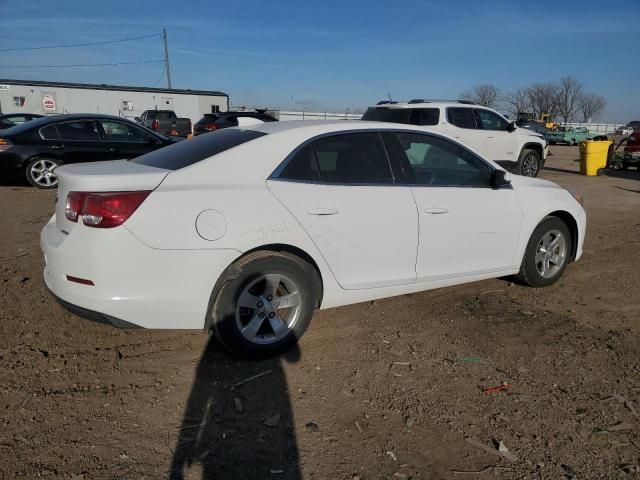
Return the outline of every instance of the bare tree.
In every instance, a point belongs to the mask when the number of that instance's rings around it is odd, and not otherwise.
[[[583,90],[581,82],[572,76],[566,76],[561,79],[557,87],[557,109],[560,116],[565,123],[572,121],[575,117],[581,107],[581,99],[583,95]]]
[[[582,113],[583,117],[583,122],[586,122],[602,111],[603,111],[606,105],[606,99],[602,96],[590,93],[586,93],[581,95],[580,102],[580,109]]]
[[[558,114],[558,86],[553,83],[546,83],[542,84],[535,84],[527,89],[527,94],[532,112],[536,118],[540,118],[541,115],[546,114],[550,114],[552,117]]]
[[[489,84],[476,85],[470,90],[465,91],[460,95],[460,99],[474,102],[474,103],[491,108],[497,107],[500,94],[500,90],[496,86]]]
[[[512,117],[517,118],[517,115],[522,112],[526,112],[530,111],[530,101],[527,89],[521,88],[506,94],[502,97],[502,101],[505,105],[506,110]]]

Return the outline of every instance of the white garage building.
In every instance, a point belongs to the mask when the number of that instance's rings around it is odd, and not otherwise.
[[[217,91],[120,86],[22,80],[0,79],[0,113],[35,113],[44,115],[70,113],[97,113],[114,115],[133,119],[140,116],[145,109],[174,110],[179,117],[188,117],[195,123],[206,113],[229,110],[229,98],[227,94]]]

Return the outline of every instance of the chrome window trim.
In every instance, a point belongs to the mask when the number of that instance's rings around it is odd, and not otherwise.
[[[490,185],[426,185],[415,183],[396,182],[390,158],[384,141],[381,136],[382,132],[399,133],[411,133],[436,137],[449,142],[460,147],[475,157],[488,167],[491,176],[498,169],[481,157],[476,154],[460,143],[443,136],[436,133],[411,129],[389,128],[381,129],[355,129],[343,130],[336,132],[330,132],[317,135],[306,140],[285,157],[285,158],[271,174],[266,181],[277,181],[315,185],[333,186],[382,187],[392,187],[396,186],[403,187],[449,188],[483,188],[496,189]],[[393,183],[389,184],[375,183],[338,183],[280,178],[279,176],[291,160],[304,148],[315,141],[327,137],[352,133],[378,133],[384,149],[391,172]],[[501,187],[497,189],[506,188],[514,188],[510,185],[507,187]]]

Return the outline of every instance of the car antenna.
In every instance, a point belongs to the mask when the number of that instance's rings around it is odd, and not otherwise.
[[[390,102],[393,103],[393,101],[389,92],[388,93],[388,97]]]

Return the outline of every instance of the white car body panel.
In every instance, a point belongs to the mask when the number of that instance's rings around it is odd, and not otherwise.
[[[42,230],[41,245],[46,258],[45,283],[55,296],[70,304],[147,328],[203,328],[211,294],[223,271],[247,251],[283,245],[303,252],[316,265],[322,280],[322,309],[516,273],[533,228],[549,213],[560,210],[576,219],[579,232],[576,259],[581,255],[586,222],[584,211],[572,195],[549,181],[512,176],[512,187],[501,190],[483,188],[481,193],[452,188],[439,193],[429,187],[389,186],[354,187],[319,185],[268,179],[285,158],[301,144],[317,136],[351,130],[422,130],[411,126],[372,122],[335,122],[270,122],[249,127],[266,135],[179,170],[172,171],[119,161],[61,167],[56,173],[60,181],[56,214]],[[117,190],[154,190],[122,226],[100,230],[64,219],[64,203],[68,191],[112,191]],[[450,211],[445,215],[420,213],[426,207],[443,205]],[[339,215],[308,215],[308,209],[339,209]],[[418,251],[419,231],[436,249]],[[66,275],[94,281],[94,287],[68,281]],[[498,246],[487,251],[487,244]],[[452,251],[462,252],[459,259]]]
[[[522,215],[521,206],[513,189],[467,188],[434,187],[430,186],[413,186],[412,190],[418,207],[420,228],[420,245],[416,265],[418,281],[426,281],[460,277],[513,268],[519,261],[513,260],[521,229]]]
[[[417,212],[410,187],[390,186],[368,186],[322,185],[283,181],[268,181],[268,187],[283,204],[295,217],[309,235],[324,258],[341,287],[347,289],[357,289],[415,283],[416,272],[415,267],[418,239]]]

